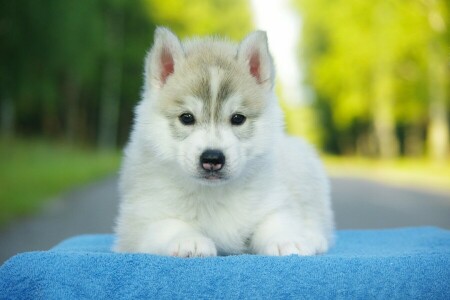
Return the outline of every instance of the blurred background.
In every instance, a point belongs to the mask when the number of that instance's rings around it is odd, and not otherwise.
[[[266,30],[277,69],[277,92],[286,117],[286,130],[293,135],[303,136],[318,148],[332,177],[333,191],[338,228],[374,228],[396,226],[432,225],[450,228],[449,81],[450,63],[449,2],[445,0],[266,0],[132,0],[89,0],[71,1],[49,0],[0,0],[0,260],[20,251],[47,248],[68,235],[92,232],[110,232],[117,206],[116,177],[122,148],[128,139],[134,108],[140,97],[144,57],[152,43],[154,28],[161,25],[169,27],[182,38],[190,36],[224,35],[237,42],[254,29]]]

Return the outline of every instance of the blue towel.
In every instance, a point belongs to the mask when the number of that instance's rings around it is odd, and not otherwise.
[[[328,254],[312,257],[289,256],[285,257],[271,257],[252,255],[242,255],[223,257],[187,259],[140,254],[117,254],[110,251],[114,236],[110,235],[91,235],[75,237],[65,241],[49,251],[19,254],[8,261],[0,268],[0,299],[186,299],[259,299],[328,299],[332,298],[357,299],[377,298],[388,299],[450,299],[450,231],[436,228],[406,228],[383,230],[347,230],[338,232],[336,244]]]

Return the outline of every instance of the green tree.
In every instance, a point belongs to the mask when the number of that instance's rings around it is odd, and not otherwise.
[[[143,59],[150,44],[155,26],[144,12],[141,1],[113,0],[71,1],[43,0],[41,1],[0,1],[0,8],[0,98],[2,132],[11,135],[14,127],[18,134],[28,134],[52,137],[62,137],[72,142],[94,143],[96,140],[98,145],[108,147],[114,146],[126,139],[132,114],[132,108],[139,98],[142,76]]]
[[[448,152],[448,109],[446,91],[448,84],[448,61],[444,49],[448,49],[448,4],[442,0],[416,0],[412,1],[390,0],[361,1],[357,0],[325,0],[309,1],[297,0],[298,9],[303,19],[303,42],[301,46],[302,59],[305,63],[308,83],[314,88],[316,95],[316,104],[322,111],[322,123],[325,127],[325,146],[337,152],[346,152],[394,157],[400,153],[413,154],[422,154],[426,128],[428,128],[428,140],[435,157],[445,157]]]
[[[449,149],[449,122],[448,118],[449,104],[449,97],[448,93],[450,73],[449,70],[450,65],[449,56],[450,43],[449,42],[449,11],[448,2],[435,0],[425,0],[423,4],[428,21],[427,32],[427,41],[426,54],[428,85],[429,113],[428,140],[429,150],[432,157],[439,160],[447,158]]]
[[[147,11],[150,16],[157,24],[169,27],[182,37],[197,35],[209,35],[213,34],[224,35],[234,39],[240,39],[252,29],[252,22],[249,3],[244,0],[194,0],[190,1],[186,0],[169,0],[165,1],[149,0],[145,0]]]

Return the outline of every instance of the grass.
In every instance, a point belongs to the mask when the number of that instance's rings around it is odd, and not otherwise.
[[[61,143],[36,140],[15,139],[11,140],[0,139],[0,226],[17,217],[32,213],[42,206],[43,202],[56,197],[64,191],[75,186],[100,178],[117,170],[121,156],[116,152],[97,152],[91,149],[76,147],[71,147]]]
[[[390,184],[413,187],[449,193],[450,191],[450,160],[440,162],[436,162],[422,158],[402,158],[390,160],[385,160],[356,157],[347,157],[325,156],[324,159],[327,170],[331,176],[343,177],[357,177],[375,180]]]

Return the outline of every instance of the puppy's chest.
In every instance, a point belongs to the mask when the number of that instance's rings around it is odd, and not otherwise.
[[[224,197],[220,200],[216,199],[209,199],[209,201],[197,203],[195,210],[191,216],[191,222],[195,223],[199,230],[214,241],[219,251],[230,254],[233,253],[241,253],[246,252],[250,238],[256,226],[259,222],[263,215],[262,210],[258,206],[254,195],[250,194],[246,194],[238,198],[234,198],[229,195]]]

